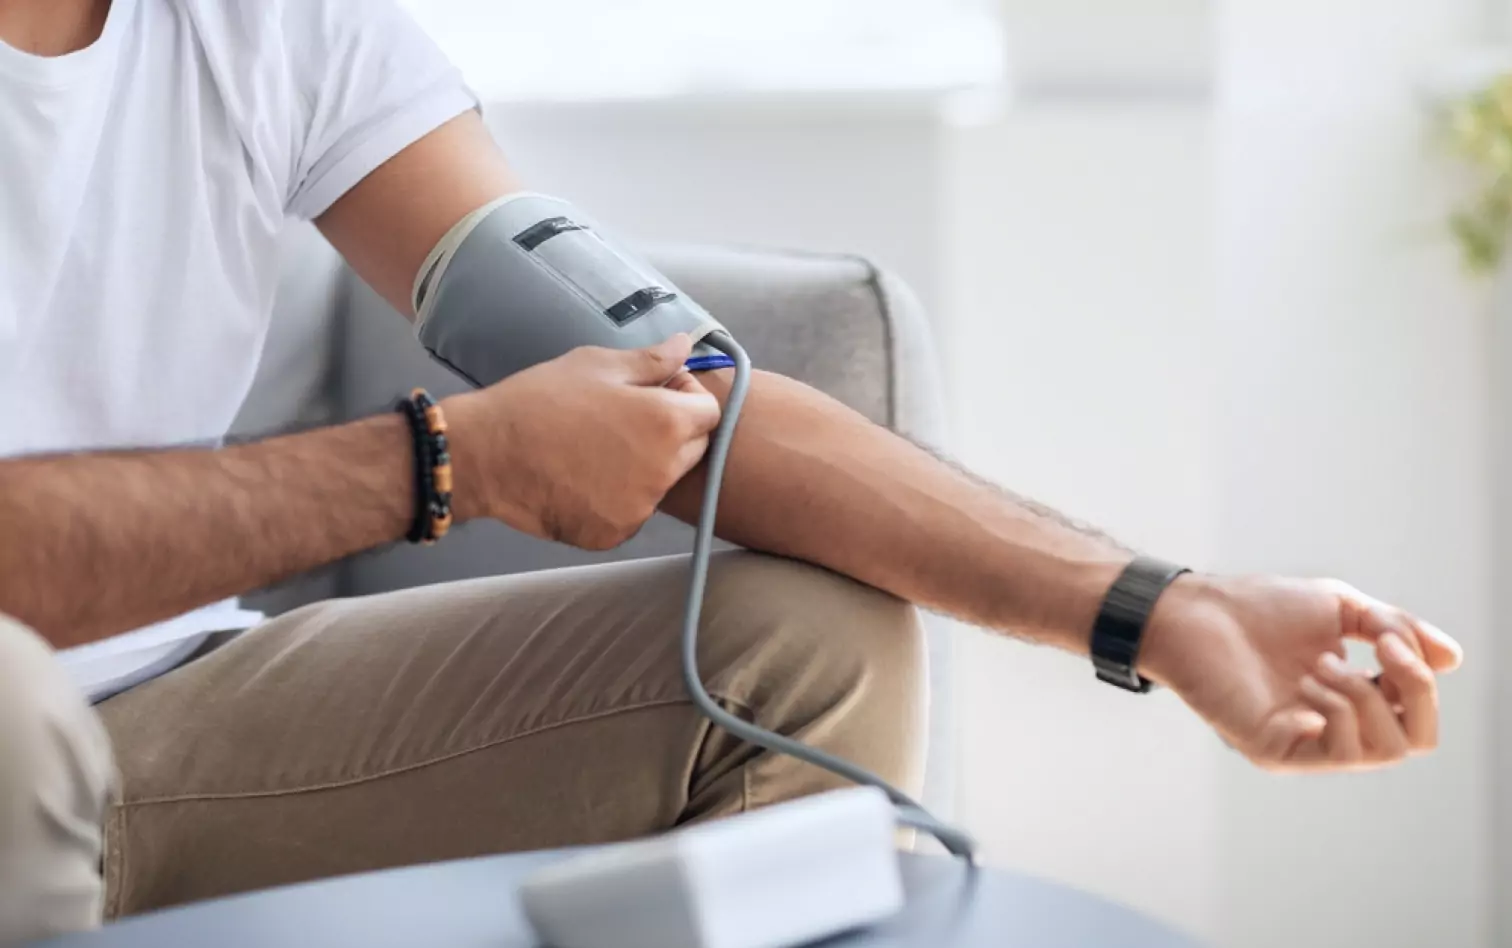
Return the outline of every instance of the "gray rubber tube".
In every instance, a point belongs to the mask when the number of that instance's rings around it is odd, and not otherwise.
[[[705,338],[705,344],[730,356],[736,364],[733,384],[720,423],[711,439],[707,458],[707,480],[695,535],[681,644],[684,684],[696,708],[714,724],[745,742],[804,761],[855,783],[883,790],[898,809],[900,823],[934,836],[949,852],[974,864],[976,846],[970,835],[933,817],[916,801],[878,776],[853,763],[765,729],[729,713],[709,695],[701,679],[697,655],[698,634],[713,543],[720,491],[731,444],[750,385],[751,363],[746,353],[727,333],[715,332]]]

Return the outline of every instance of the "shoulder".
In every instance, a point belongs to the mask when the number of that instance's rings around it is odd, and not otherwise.
[[[305,76],[338,66],[325,57],[354,46],[395,44],[419,29],[396,0],[165,0],[184,13],[210,54],[268,66],[280,64]]]
[[[256,162],[260,158],[284,196],[284,206],[301,217],[315,217],[371,170],[422,135],[475,104],[460,75],[397,0],[153,0],[180,5],[195,23],[210,71]]]
[[[167,5],[178,9],[189,22],[207,50],[213,53],[264,53],[277,52],[283,32],[281,26],[287,7],[294,5],[284,0],[167,0]]]
[[[231,110],[255,121],[276,121],[283,114],[302,127],[317,119],[323,101],[344,108],[356,107],[363,95],[389,87],[431,81],[449,64],[397,0],[149,0],[162,7],[172,8],[194,33],[199,54]]]

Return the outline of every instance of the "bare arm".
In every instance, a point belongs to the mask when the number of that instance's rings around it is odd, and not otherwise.
[[[1110,539],[948,464],[805,385],[774,375],[757,372],[729,458],[717,532],[734,543],[823,565],[908,600],[992,628],[1084,655],[1101,601],[1131,555]],[[1437,740],[1437,695],[1434,672],[1454,669],[1462,659],[1457,643],[1432,626],[1341,584],[1262,577],[1229,578],[1192,575],[1173,586],[1156,606],[1140,657],[1140,672],[1176,691],[1228,741],[1258,763],[1276,769],[1355,767],[1390,762],[1432,748]],[[1372,641],[1385,674],[1380,688],[1334,662],[1346,637]],[[696,518],[705,477],[700,467],[672,489],[662,507],[685,521]],[[704,384],[723,402],[731,379],[723,372],[704,376]]]
[[[0,461],[0,610],[28,623],[59,649],[95,641],[241,593],[395,539],[407,532],[413,513],[410,434],[406,423],[398,414],[339,427],[218,450],[128,452]]]
[[[431,250],[459,220],[493,200],[520,188],[479,115],[470,111],[446,123],[373,172],[341,198],[316,223],[354,270],[399,312],[412,319],[411,293],[414,278]]]
[[[989,485],[879,427],[852,410],[798,382],[757,371],[731,453],[720,509],[718,534],[734,543],[819,564],[915,602],[987,627],[1013,631],[1078,653],[1088,650],[1088,634],[1103,596],[1131,555],[1111,540]],[[701,468],[671,492],[664,508],[685,521],[696,518],[704,481]],[[703,375],[704,384],[722,400],[728,395],[729,372]]]

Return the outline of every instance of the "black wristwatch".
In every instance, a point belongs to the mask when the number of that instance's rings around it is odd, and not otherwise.
[[[1099,680],[1132,692],[1148,693],[1154,685],[1135,670],[1145,629],[1157,601],[1170,584],[1191,570],[1140,556],[1129,564],[1108,592],[1093,628],[1091,642],[1091,656]]]

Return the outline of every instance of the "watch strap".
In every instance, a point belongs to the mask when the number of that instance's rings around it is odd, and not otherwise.
[[[1148,693],[1154,685],[1151,681],[1138,674],[1137,665],[1144,632],[1157,601],[1170,584],[1191,570],[1147,557],[1139,557],[1128,565],[1107,593],[1092,630],[1091,656],[1099,680],[1132,692]]]

